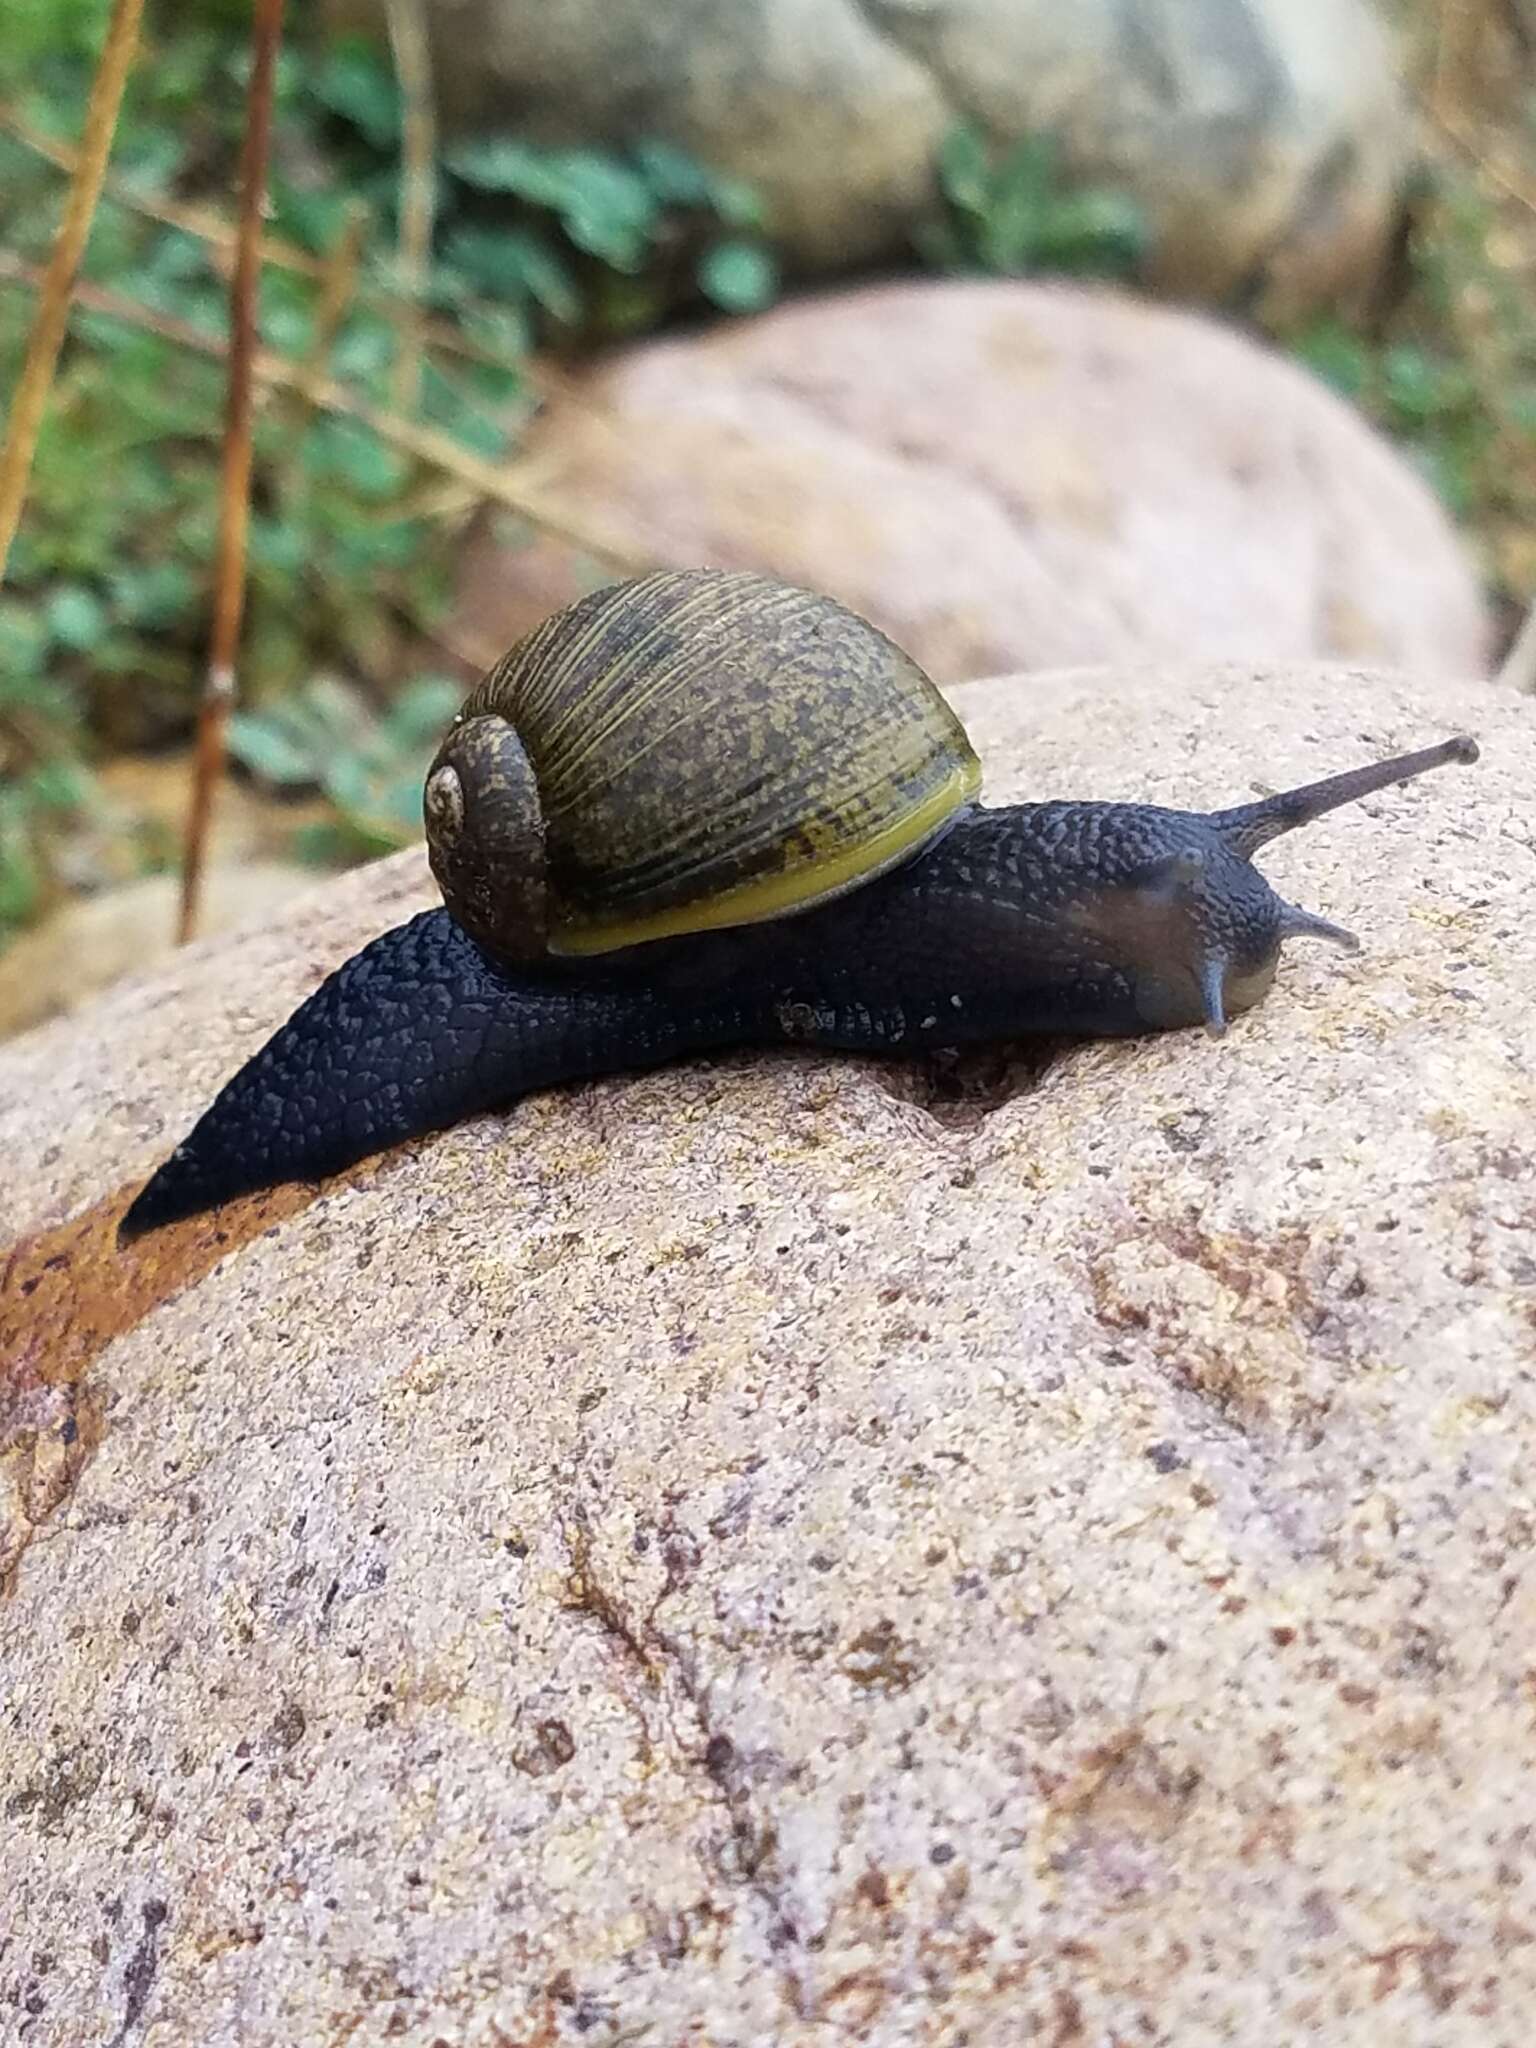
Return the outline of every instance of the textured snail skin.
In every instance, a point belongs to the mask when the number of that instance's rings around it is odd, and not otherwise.
[[[125,1237],[282,1180],[316,1180],[380,1149],[560,1082],[637,1069],[720,1048],[791,1043],[887,1054],[1037,1033],[1121,1034],[1201,1021],[1208,1013],[1195,975],[1130,965],[1135,930],[1166,952],[1170,918],[1198,949],[1221,951],[1228,1009],[1257,1001],[1272,976],[1287,908],[1205,817],[1139,806],[1059,803],[972,812],[919,858],[850,895],[792,919],[656,942],[622,954],[540,970],[500,967],[442,910],[429,911],[375,940],[336,971],[234,1078],[137,1199],[122,1225]],[[1199,877],[1192,893],[1180,866],[1193,855]]]
[[[124,1238],[278,1182],[320,1179],[371,1153],[558,1083],[652,1066],[709,1050],[790,1043],[887,1055],[1044,1032],[1113,1036],[1204,1023],[1213,1031],[1265,995],[1287,937],[1320,936],[1354,947],[1352,935],[1279,899],[1249,859],[1264,844],[1330,810],[1449,762],[1477,759],[1475,742],[1461,738],[1210,815],[1128,804],[1059,802],[967,811],[934,846],[860,889],[791,918],[660,940],[617,953],[529,968],[499,965],[443,910],[427,912],[377,939],[337,970],[231,1081],[130,1207],[119,1229]]]

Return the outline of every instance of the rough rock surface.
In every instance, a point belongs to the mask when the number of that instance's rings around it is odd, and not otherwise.
[[[801,303],[700,337],[650,342],[616,356],[551,412],[530,456],[547,497],[600,515],[604,535],[645,560],[765,568],[831,591],[879,622],[942,679],[1144,655],[1281,660],[1339,657],[1430,671],[1478,673],[1487,657],[1487,615],[1470,558],[1422,477],[1345,403],[1292,363],[1211,321],[1104,291],[1032,284],[959,282],[884,286]],[[467,551],[459,613],[462,629],[496,652],[591,580],[591,569],[553,541],[503,540],[490,533]]]
[[[909,1071],[826,1057],[741,1058],[571,1090],[368,1164],[319,1196],[231,1209],[113,1261],[105,1234],[131,1183],[326,966],[425,896],[415,855],[358,875],[254,938],[209,944],[0,1053],[0,1239],[44,1233],[0,1259],[0,1471],[14,1554],[1,1620],[0,2032],[36,2048],[344,2042],[828,2044],[1205,2043],[1525,2047],[1536,1988],[1536,1851],[1529,1828],[1536,1378],[1536,860],[1530,707],[1493,692],[1326,671],[1170,672],[1039,678],[976,687],[959,694],[999,795],[1049,791],[1222,801],[1467,725],[1486,756],[1275,846],[1265,864],[1291,895],[1361,928],[1362,959],[1296,948],[1267,1004],[1215,1045],[1198,1034]]]
[[[910,250],[912,230],[932,206],[935,157],[944,134],[964,118],[1004,143],[1051,132],[1077,174],[1136,194],[1153,232],[1152,281],[1183,293],[1262,304],[1277,314],[1370,295],[1398,212],[1412,142],[1388,45],[1367,0],[1005,0],[429,0],[437,96],[451,123],[563,141],[619,143],[659,135],[754,183],[764,197],[771,227],[793,261],[824,272]],[[333,26],[383,26],[383,0],[323,0]]]

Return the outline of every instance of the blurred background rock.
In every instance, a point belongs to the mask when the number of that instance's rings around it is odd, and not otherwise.
[[[440,107],[450,128],[475,132],[513,127],[539,141],[633,143],[661,134],[756,188],[775,243],[794,269],[834,274],[870,260],[905,261],[933,200],[935,159],[957,124],[970,123],[1001,147],[1052,135],[1071,181],[1112,184],[1140,202],[1150,231],[1145,279],[1155,288],[1221,299],[1235,293],[1272,312],[1369,299],[1401,204],[1412,147],[1386,35],[1364,0],[1078,0],[704,0],[434,0],[427,9]],[[324,0],[333,27],[383,27],[385,0]]]
[[[329,0],[290,13],[277,110],[242,707],[233,735],[245,825],[224,840],[224,866],[338,866],[414,837],[421,761],[464,680],[545,609],[599,579],[661,560],[762,566],[835,591],[904,639],[940,676],[1147,656],[1369,659],[1439,672],[1487,670],[1536,585],[1536,12],[1526,0],[884,0]],[[234,0],[164,0],[145,35],[0,617],[0,1030],[72,1003],[101,977],[120,923],[125,960],[151,951],[178,828],[145,779],[180,790],[206,631],[221,405],[225,273],[250,9]],[[0,396],[14,378],[106,14],[105,0],[10,0],[0,18]],[[214,917],[251,915],[249,889],[211,898]]]

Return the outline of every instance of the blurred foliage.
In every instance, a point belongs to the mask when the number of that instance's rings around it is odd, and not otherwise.
[[[216,520],[228,250],[153,213],[189,201],[230,217],[247,67],[248,0],[147,38],[131,82],[85,277],[138,310],[131,320],[77,307],[0,609],[0,944],[57,890],[81,806],[99,815],[86,764],[108,751],[173,743],[185,734],[200,681]],[[403,652],[444,615],[456,540],[473,494],[425,467],[388,436],[284,391],[260,407],[236,760],[265,786],[326,791],[334,822],[308,831],[302,849],[317,859],[356,858],[415,835],[420,773],[455,687],[430,674],[396,685]],[[1395,291],[1370,323],[1321,322],[1274,338],[1347,395],[1412,453],[1482,548],[1497,591],[1524,603],[1536,585],[1536,117],[1499,0],[1393,0],[1420,25],[1432,175],[1414,205]],[[754,194],[669,145],[545,148],[512,136],[445,145],[434,168],[435,229],[423,308],[431,318],[414,417],[480,458],[501,458],[532,408],[528,357],[651,330],[680,308],[752,312],[773,300],[779,284]],[[361,42],[320,43],[310,10],[292,8],[279,71],[269,229],[300,252],[299,268],[267,264],[260,297],[263,346],[387,415],[400,351],[414,345],[396,263],[403,107],[387,55]],[[922,257],[943,272],[1136,277],[1146,248],[1146,221],[1126,193],[1074,186],[1047,138],[1001,147],[965,123],[944,138]],[[44,262],[67,181],[17,130],[75,142],[108,0],[0,0],[0,394],[15,380],[33,303],[24,268]],[[351,236],[358,264],[333,324],[323,308]]]
[[[300,856],[324,862],[352,862],[395,850],[420,836],[423,780],[441,736],[464,693],[458,681],[425,675],[410,682],[382,715],[356,687],[337,677],[317,676],[264,712],[234,712],[229,727],[230,752],[263,783],[276,790],[322,790],[334,808],[335,821],[307,827],[295,837]]]
[[[1498,199],[1466,164],[1448,156],[1433,166],[1414,205],[1402,274],[1391,301],[1367,333],[1328,319],[1279,337],[1300,359],[1369,415],[1413,457],[1478,548],[1493,593],[1512,617],[1536,593],[1536,232],[1512,236]],[[1536,163],[1535,107],[1521,117],[1531,160]]]
[[[217,512],[228,252],[152,211],[201,202],[229,219],[244,105],[247,24],[147,36],[129,86],[83,276],[136,309],[133,321],[78,305],[56,383],[0,611],[0,940],[46,901],[55,839],[90,788],[84,764],[105,750],[164,746],[187,733],[200,680]],[[500,458],[531,403],[523,370],[529,353],[651,327],[679,302],[705,300],[738,312],[767,303],[778,287],[751,191],[659,143],[618,152],[535,148],[512,139],[444,150],[435,169],[435,235],[424,306],[455,345],[426,347],[416,417],[481,458]],[[389,708],[402,635],[444,613],[464,498],[368,427],[283,393],[259,407],[241,689],[249,710],[314,707],[305,679],[324,674],[349,696],[345,767],[326,775],[312,749],[311,771],[337,809],[337,855],[399,843],[404,812],[386,786],[418,703],[441,701],[441,685],[420,683]],[[266,264],[259,307],[262,346],[387,412],[396,357],[411,323],[396,273],[402,103],[387,56],[360,41],[320,46],[295,10],[278,72],[268,228],[308,258],[308,271]],[[106,0],[4,0],[0,23],[0,187],[0,393],[14,385],[34,304],[21,267],[45,263],[66,177],[15,131],[74,144],[106,16]],[[341,247],[364,209],[356,280],[328,333],[321,268]]]
[[[963,122],[950,129],[940,147],[936,176],[943,212],[919,233],[918,246],[926,261],[949,272],[1021,275],[1044,273],[1123,279],[1133,278],[1145,253],[1147,230],[1142,211],[1129,196],[1113,190],[1076,186],[1064,178],[1056,144],[1047,136],[1035,136],[1006,148],[995,148],[978,126]]]

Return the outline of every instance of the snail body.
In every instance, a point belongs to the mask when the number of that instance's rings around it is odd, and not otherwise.
[[[285,1179],[320,1179],[379,1149],[557,1084],[733,1047],[795,1044],[892,1055],[1039,1033],[1124,1035],[1204,1023],[1213,1032],[1266,994],[1287,937],[1317,936],[1354,948],[1353,935],[1280,899],[1251,861],[1263,844],[1337,806],[1478,751],[1463,737],[1250,803],[1204,814],[1131,803],[1053,801],[983,808],[975,753],[943,699],[899,649],[838,605],[760,578],[693,572],[612,586],[549,620],[483,680],[450,728],[425,783],[429,855],[446,903],[375,939],[328,978],[230,1082],[128,1210],[125,1237]]]

